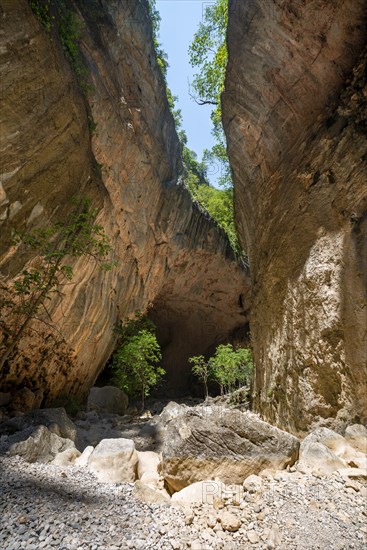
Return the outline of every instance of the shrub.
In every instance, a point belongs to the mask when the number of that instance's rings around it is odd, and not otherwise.
[[[160,380],[165,373],[164,369],[159,364],[162,358],[160,348],[156,336],[154,332],[155,328],[154,323],[138,312],[136,320],[131,320],[117,328],[121,341],[114,354],[112,360],[112,369],[114,373],[113,381],[117,386],[125,391],[131,396],[140,394],[142,409],[143,411],[145,398],[149,395],[151,390]]]

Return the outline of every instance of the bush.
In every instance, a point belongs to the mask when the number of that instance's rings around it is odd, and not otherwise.
[[[155,328],[154,323],[145,317],[138,313],[136,320],[129,321],[117,329],[120,336],[121,341],[114,354],[112,360],[112,369],[114,373],[113,382],[121,389],[125,391],[131,396],[139,394],[141,398],[142,410],[144,409],[144,399],[149,395],[151,390],[160,380],[165,373],[164,369],[158,365],[162,358],[159,344],[154,333]]]
[[[191,357],[188,362],[193,363],[192,372],[196,376],[204,383],[206,396],[208,396],[208,380],[216,381],[220,385],[221,394],[232,391],[237,387],[250,384],[253,370],[253,362],[252,351],[248,348],[238,348],[236,351],[230,343],[226,345],[219,345],[216,350],[214,356],[207,360],[202,356]]]

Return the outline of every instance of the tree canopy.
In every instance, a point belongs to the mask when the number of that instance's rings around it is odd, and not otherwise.
[[[205,8],[203,20],[200,24],[189,49],[190,62],[193,67],[199,69],[192,82],[193,92],[192,96],[199,105],[214,105],[211,117],[213,124],[213,134],[217,142],[211,150],[206,150],[204,156],[205,162],[219,163],[221,170],[221,174],[219,178],[219,184],[226,188],[232,186],[230,167],[226,150],[226,142],[222,124],[221,95],[224,89],[226,68],[228,56],[226,40],[226,31],[228,23],[228,0],[217,0]]]

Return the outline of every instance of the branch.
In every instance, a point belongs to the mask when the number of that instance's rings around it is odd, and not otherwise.
[[[216,101],[198,99],[192,94],[189,91],[189,95],[198,105],[202,106],[203,105],[214,105],[216,106],[220,103]]]

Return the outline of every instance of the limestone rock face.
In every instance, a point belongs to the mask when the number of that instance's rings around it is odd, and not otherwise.
[[[147,2],[99,1],[97,10],[84,0],[75,1],[74,6],[84,28],[80,42],[88,74],[88,107],[62,50],[33,15],[27,0],[14,0],[1,7],[3,30],[0,39],[2,90],[1,120],[3,149],[0,194],[1,272],[8,281],[17,275],[29,259],[11,243],[12,229],[28,229],[62,219],[70,208],[69,198],[79,192],[90,197],[99,211],[97,222],[103,226],[111,242],[117,266],[109,273],[100,271],[92,260],[81,258],[74,261],[74,279],[47,307],[73,354],[68,364],[35,334],[21,342],[19,356],[1,372],[1,383],[5,391],[26,383],[31,388],[43,388],[46,405],[62,394],[87,394],[112,351],[115,339],[113,328],[116,322],[152,305],[170,381],[182,390],[187,382],[187,358],[202,352],[214,343],[226,338],[247,322],[249,280],[243,267],[237,263],[225,235],[200,211],[180,182],[180,148],[166,97],[165,86],[155,56]],[[27,350],[27,362],[21,351]]]
[[[197,407],[173,419],[168,423],[162,455],[161,472],[172,491],[179,491],[186,486],[196,482],[211,479],[217,479],[226,484],[241,484],[251,474],[256,474],[266,468],[281,469],[294,463],[298,457],[299,439],[274,427],[259,419],[256,415],[218,407]]]
[[[236,219],[242,244],[248,252],[253,285],[252,334],[256,366],[254,397],[255,406],[266,419],[283,427],[303,431],[315,424],[345,428],[346,422],[363,420],[366,412],[367,319],[366,315],[367,261],[366,65],[365,0],[352,0],[344,2],[254,1],[230,0],[228,37],[229,59],[225,92],[222,99],[224,121],[235,184]]]

